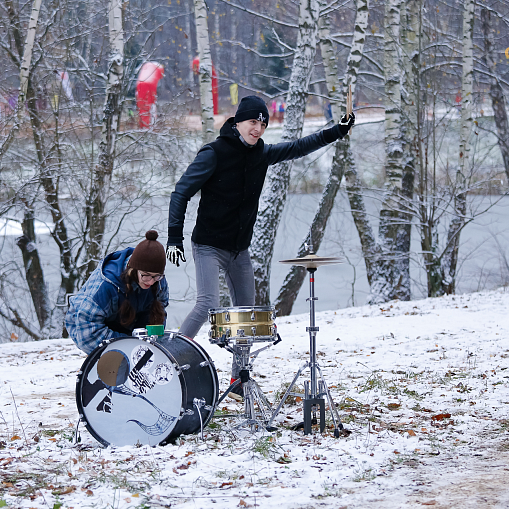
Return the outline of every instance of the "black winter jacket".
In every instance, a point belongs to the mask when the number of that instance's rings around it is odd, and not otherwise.
[[[280,162],[300,158],[317,150],[341,138],[338,125],[292,142],[285,142],[272,145],[264,143],[260,138],[255,146],[246,146],[233,126],[233,118],[229,118],[221,128],[219,138],[201,148],[196,157],[176,185],[175,190],[171,195],[169,210],[168,237],[168,245],[182,244],[183,238],[183,224],[188,201],[201,189],[201,194],[196,223],[192,236],[193,242],[235,252],[239,252],[248,248],[251,241],[259,200],[268,166]]]

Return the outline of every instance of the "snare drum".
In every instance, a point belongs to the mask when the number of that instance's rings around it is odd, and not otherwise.
[[[277,327],[275,323],[276,314],[275,307],[271,306],[253,306],[251,307],[240,307],[216,308],[208,310],[211,327],[209,334],[210,343],[216,343],[224,336],[227,338],[236,338],[238,342],[242,342],[242,339],[249,339],[254,342],[273,341],[277,336]]]
[[[217,374],[212,361],[204,349],[193,340],[177,333],[166,333],[155,341],[147,337],[123,337],[103,343],[87,357],[77,377],[76,400],[80,417],[93,437],[105,445],[163,445],[182,434],[191,434],[197,432],[209,422],[213,415],[218,398],[219,387]]]

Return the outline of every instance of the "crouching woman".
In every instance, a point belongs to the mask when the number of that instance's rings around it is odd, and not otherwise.
[[[164,271],[166,262],[165,251],[161,243],[157,242],[158,232],[151,230],[146,233],[146,238],[134,248],[130,247],[107,255],[92,274],[78,293],[70,299],[70,306],[66,316],[66,327],[70,336],[80,349],[89,354],[105,340],[132,335],[134,329],[150,325],[165,324],[166,320],[165,308],[168,304],[169,294],[167,282],[164,276]]]

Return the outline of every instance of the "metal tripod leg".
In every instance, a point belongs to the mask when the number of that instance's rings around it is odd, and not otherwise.
[[[267,416],[265,406],[272,413],[272,407],[264,395],[257,383],[253,379],[249,379],[245,382],[243,382],[244,402],[244,415],[246,419],[234,428],[239,428],[245,426],[250,426],[252,433],[266,426]],[[258,406],[262,420],[257,419],[256,415],[255,406],[254,407],[255,401]]]
[[[316,366],[320,375],[322,387],[322,391],[319,393],[326,395],[328,400],[329,406],[330,411],[334,426],[334,435],[337,439],[339,436],[339,429],[343,430],[343,426],[340,420],[339,414],[331,396],[330,391],[323,375],[321,368],[317,364]]]
[[[297,372],[288,388],[284,394],[277,408],[276,408],[266,426],[271,426],[275,418],[278,414],[287,398],[295,384],[302,371],[308,367],[309,367],[309,362],[306,362]]]

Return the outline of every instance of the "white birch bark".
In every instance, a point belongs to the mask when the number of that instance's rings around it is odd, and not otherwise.
[[[400,40],[400,12],[402,0],[387,0],[385,14],[384,55],[385,89],[385,120],[386,174],[390,188],[402,189],[402,162],[401,111],[401,96],[402,64]]]
[[[213,100],[212,93],[212,62],[210,48],[207,15],[207,8],[204,0],[194,0],[196,32],[199,62],[200,97],[201,105],[203,144],[213,141],[214,137]]]
[[[369,5],[369,0],[357,0],[356,5],[356,14],[353,39],[351,49],[347,60],[347,64],[342,86],[339,80],[336,60],[330,36],[330,17],[326,15],[319,18],[319,29],[320,47],[325,70],[327,88],[334,121],[338,121],[346,109],[346,97],[349,83],[352,87],[352,94],[354,93],[364,48],[365,36],[368,21]],[[330,174],[308,234],[298,250],[297,257],[308,255],[306,245],[312,244],[315,251],[319,249],[345,170],[355,164],[351,155],[350,144],[350,137],[346,136],[343,140],[337,143]],[[306,276],[306,270],[300,267],[293,266],[289,271],[275,301],[275,305],[279,316],[290,315],[293,304]]]
[[[24,105],[27,98],[27,93],[30,71],[30,67],[38,22],[39,14],[42,0],[34,0],[33,4],[23,51],[23,55],[20,70],[20,84],[16,110],[14,113],[14,124],[7,136],[0,147],[0,160],[7,151],[19,130],[24,110]]]
[[[258,217],[255,225],[251,253],[255,273],[256,295],[256,304],[261,305],[267,305],[270,301],[270,269],[273,253],[275,237],[279,224],[286,199],[292,162],[288,161],[270,167],[267,175],[266,184],[261,197]],[[286,107],[282,137],[281,141],[293,141],[301,136],[310,81],[316,50],[318,28],[319,8],[318,0],[300,0],[299,31],[286,102]]]
[[[102,256],[102,245],[106,224],[105,208],[109,193],[114,164],[116,144],[121,112],[121,97],[124,74],[124,40],[122,0],[109,0],[109,39],[110,51],[108,77],[102,123],[101,138],[99,149],[98,163],[95,169],[87,212],[89,239],[87,246],[87,277],[91,274]]]
[[[23,58],[20,70],[20,88],[18,98],[18,116],[21,116],[23,110],[23,106],[26,99],[31,60],[32,56],[40,9],[42,0],[34,0],[30,17],[24,48]]]
[[[470,139],[473,121],[472,112],[473,72],[474,68],[473,55],[473,38],[474,16],[474,0],[464,0],[463,25],[463,48],[462,71],[461,119],[460,136],[460,143],[459,172],[458,177],[462,185],[464,182],[464,178],[468,171],[470,166],[470,156],[471,148]]]
[[[473,52],[474,14],[475,0],[465,0],[463,4],[463,25],[462,38],[463,42],[462,79],[461,123],[460,130],[459,161],[455,184],[454,212],[455,216],[449,227],[446,248],[442,257],[442,284],[446,293],[452,295],[455,291],[456,272],[457,266],[460,234],[465,223],[466,209],[466,176],[470,169],[470,155],[471,147],[470,140],[473,122],[472,113],[473,71],[474,67]]]
[[[380,214],[379,239],[380,253],[374,266],[375,270],[368,300],[372,304],[381,303],[393,299],[410,300],[409,254],[410,240],[410,223],[411,217],[408,212],[408,203],[403,188],[404,164],[404,144],[401,94],[402,92],[403,62],[400,37],[402,0],[387,0],[385,8],[384,61],[385,85],[385,147],[386,157],[385,166],[386,180],[384,198]]]

